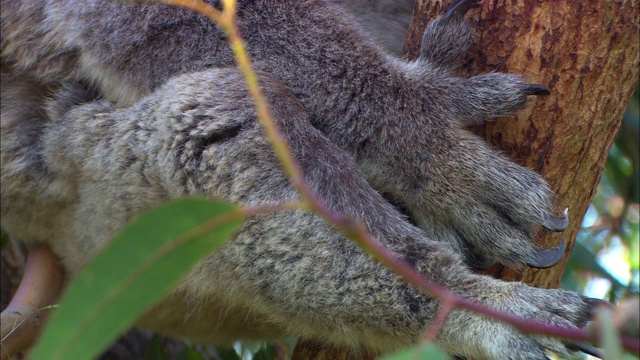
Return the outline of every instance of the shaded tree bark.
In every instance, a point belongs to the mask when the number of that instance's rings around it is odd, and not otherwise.
[[[464,76],[493,71],[523,74],[529,82],[548,85],[552,92],[551,96],[533,99],[531,106],[513,118],[502,118],[477,130],[490,143],[504,150],[518,163],[540,172],[557,194],[558,216],[563,208],[568,207],[571,221],[567,230],[561,234],[539,233],[539,244],[544,247],[555,246],[563,236],[567,243],[567,252],[563,260],[553,268],[545,270],[528,268],[520,272],[497,265],[489,270],[489,274],[507,281],[522,281],[539,287],[550,288],[558,286],[584,215],[596,190],[611,145],[620,126],[625,109],[638,81],[639,44],[638,33],[639,28],[638,3],[634,1],[587,1],[565,0],[552,1],[512,0],[485,1],[467,15],[477,36],[476,44],[470,54]],[[405,45],[406,58],[415,58],[419,50],[422,34],[429,20],[448,9],[454,1],[416,0],[413,17]],[[353,355],[341,349],[301,340],[294,355],[295,359],[354,359]]]

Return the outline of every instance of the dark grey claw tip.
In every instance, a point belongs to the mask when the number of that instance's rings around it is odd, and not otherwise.
[[[528,84],[524,87],[523,92],[527,95],[534,95],[538,96],[543,95],[550,95],[551,92],[549,88],[546,86],[538,84]]]
[[[592,318],[596,313],[598,308],[602,307],[610,309],[610,310],[614,308],[614,305],[609,302],[608,301],[597,298],[593,298],[587,297],[587,301],[589,305],[589,314]]]
[[[562,237],[561,243],[558,247],[554,248],[544,249],[539,249],[536,251],[535,258],[524,262],[527,266],[540,269],[544,269],[549,268],[554,266],[561,260],[564,255],[565,251],[565,241]]]
[[[560,218],[547,213],[543,222],[541,225],[546,229],[550,231],[559,232],[564,231],[568,227],[569,223],[569,218],[565,211],[565,214]]]
[[[589,344],[581,342],[573,342],[567,346],[570,350],[577,351],[596,357],[600,359],[604,359],[604,356],[602,352],[596,348]]]
[[[477,1],[464,0],[460,0],[452,6],[452,8],[444,15],[444,20],[447,20],[451,18],[460,18],[464,16],[468,11],[470,9],[479,5],[480,3]]]

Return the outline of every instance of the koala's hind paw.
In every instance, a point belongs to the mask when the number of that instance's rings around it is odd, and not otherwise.
[[[543,227],[553,231],[563,231],[569,225],[569,218],[566,213],[560,217],[552,216],[553,194],[548,185],[540,175],[514,163],[490,148],[480,139],[467,131],[461,130],[449,140],[458,150],[441,157],[438,167],[428,167],[421,172],[431,174],[432,181],[428,182],[417,193],[413,187],[410,194],[403,195],[402,199],[412,199],[405,204],[418,225],[435,239],[451,243],[466,259],[468,265],[477,268],[485,268],[492,265],[491,258],[507,266],[527,265],[538,268],[547,268],[559,263],[565,252],[564,243],[552,249],[540,249],[531,242],[537,228]],[[436,203],[431,199],[440,199]]]
[[[575,351],[579,351],[596,356],[601,356],[600,351],[587,344],[542,335],[526,336],[508,325],[478,316],[473,317],[463,328],[457,327],[446,335],[458,336],[462,339],[473,339],[478,342],[467,347],[463,345],[450,352],[457,355],[468,356],[477,359],[494,359],[535,360],[547,358],[549,352],[565,355]],[[503,283],[497,289],[489,285],[484,287],[483,291],[472,296],[483,300],[487,305],[502,311],[506,311],[522,318],[554,326],[577,329],[582,328],[591,320],[596,302],[577,293],[569,291],[553,289],[540,289],[517,283]],[[452,314],[454,318],[459,314]]]

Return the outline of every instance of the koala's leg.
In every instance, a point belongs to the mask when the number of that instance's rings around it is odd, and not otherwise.
[[[45,152],[56,154],[57,171],[73,171],[79,187],[75,226],[90,230],[70,241],[85,242],[103,243],[109,239],[103,233],[112,233],[138,212],[166,199],[187,196],[217,197],[247,205],[270,204],[298,199],[257,122],[251,101],[238,71],[222,69],[186,75],[173,80],[148,97],[123,110],[106,103],[94,103],[74,108],[59,119],[53,119],[43,138]],[[416,342],[435,316],[438,302],[406,285],[314,213],[291,211],[252,217],[220,251],[198,265],[180,288],[190,294],[184,305],[193,307],[183,313],[197,313],[213,334],[226,331],[220,326],[219,313],[203,306],[211,298],[256,312],[287,334],[385,351]],[[293,154],[303,167],[306,179],[334,211],[361,219],[378,240],[424,275],[462,296],[504,311],[556,325],[582,327],[591,315],[590,302],[579,294],[565,291],[536,289],[517,283],[507,283],[471,273],[447,244],[426,238],[421,230],[411,225],[362,178],[353,160],[310,125],[308,117],[289,90],[273,78],[261,74],[261,81],[278,123],[292,147]],[[542,359],[548,350],[567,353],[563,341],[544,337],[528,338],[510,327],[462,310],[453,310],[435,341],[452,354],[483,359]],[[182,323],[180,318],[167,323]]]

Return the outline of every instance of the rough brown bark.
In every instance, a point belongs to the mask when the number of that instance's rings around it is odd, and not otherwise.
[[[563,236],[567,243],[567,252],[562,262],[551,269],[543,270],[528,268],[520,272],[497,265],[488,272],[494,276],[509,281],[523,281],[539,287],[557,287],[584,215],[596,190],[611,145],[621,122],[624,111],[638,81],[639,41],[638,36],[639,22],[637,1],[522,0],[514,1],[483,1],[479,8],[471,10],[467,16],[476,32],[477,40],[467,63],[467,75],[496,71],[523,74],[530,82],[548,85],[552,92],[550,97],[534,99],[530,107],[513,118],[501,119],[478,130],[492,144],[508,153],[514,161],[540,172],[558,195],[558,210],[568,207],[571,220],[568,230],[561,234],[540,233],[540,244],[546,247],[556,245]],[[418,52],[422,34],[428,22],[450,6],[452,1],[416,0],[414,14],[405,46],[406,57],[413,58]],[[354,358],[336,348],[303,341],[296,349],[296,359],[324,359],[330,354],[332,359]]]
[[[525,269],[522,273],[496,265],[490,270],[490,274],[508,281],[519,280],[541,287],[557,287],[583,218],[594,194],[610,148],[621,122],[625,109],[638,81],[638,3],[633,1],[546,1],[515,1],[484,1],[480,8],[471,10],[468,16],[477,35],[477,42],[471,53],[467,68],[470,74],[497,71],[523,74],[530,82],[548,85],[552,92],[551,97],[535,98],[530,107],[515,118],[500,119],[479,131],[486,136],[487,141],[508,153],[514,161],[540,172],[558,195],[558,209],[568,208],[571,221],[568,229],[561,234],[540,233],[540,245],[553,247],[563,236],[567,242],[567,254],[560,264],[548,270]],[[418,0],[405,49],[410,58],[416,55],[427,18],[434,18],[448,2]]]

